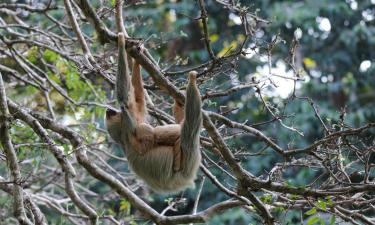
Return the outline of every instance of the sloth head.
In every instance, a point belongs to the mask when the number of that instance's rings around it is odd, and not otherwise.
[[[121,114],[120,112],[110,108],[109,107],[106,111],[105,117],[105,121],[107,129],[111,137],[115,142],[120,143],[121,143]]]

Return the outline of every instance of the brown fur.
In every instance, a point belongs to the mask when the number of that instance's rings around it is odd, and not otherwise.
[[[175,100],[173,107],[173,112],[175,119],[175,121],[177,124],[181,124],[183,122],[184,114],[184,110],[183,105],[182,105],[176,101]]]
[[[145,90],[143,88],[140,65],[133,59],[133,72],[130,83],[124,37],[119,33],[119,63],[117,81],[117,95],[123,112],[118,112],[111,110],[107,110],[106,117],[106,123],[108,131],[112,138],[123,147],[126,153],[131,169],[153,189],[159,192],[174,192],[182,190],[189,186],[193,186],[201,158],[199,147],[199,134],[202,121],[201,110],[201,103],[199,91],[196,85],[196,72],[190,72],[186,101],[189,106],[188,110],[175,101],[174,112],[177,125],[175,124],[153,127],[145,121],[146,115]]]

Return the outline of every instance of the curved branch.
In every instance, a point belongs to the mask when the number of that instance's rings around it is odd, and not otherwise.
[[[18,163],[17,155],[14,149],[9,132],[10,128],[9,120],[11,119],[6,99],[5,87],[1,73],[0,74],[0,141],[3,148],[9,165],[9,169],[14,183],[12,190],[14,199],[13,206],[14,204],[14,215],[21,225],[32,225],[31,221],[27,218],[25,210],[24,205],[23,189],[21,185],[21,174],[20,169]]]
[[[8,100],[9,108],[16,118],[28,116],[35,118],[42,126],[59,134],[63,137],[69,140],[75,149],[75,154],[79,163],[85,168],[90,175],[107,184],[121,196],[125,198],[147,218],[159,224],[179,224],[184,223],[205,222],[215,214],[221,211],[235,207],[241,206],[247,204],[242,201],[234,200],[230,200],[219,203],[209,208],[194,215],[170,216],[172,217],[162,216],[156,211],[114,177],[99,167],[89,159],[86,153],[86,148],[87,148],[82,139],[77,133],[70,129],[61,125],[50,119],[37,113],[30,111],[27,112],[16,104],[10,100]]]

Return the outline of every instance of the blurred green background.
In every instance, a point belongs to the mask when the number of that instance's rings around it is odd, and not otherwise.
[[[290,98],[294,88],[297,96],[307,96],[315,102],[322,118],[329,127],[334,129],[339,120],[342,109],[346,110],[345,124],[356,127],[375,120],[375,1],[334,0],[277,1],[265,0],[241,1],[236,2],[258,16],[271,22],[258,24],[259,29],[250,38],[245,47],[249,52],[234,65],[237,72],[230,80],[227,74],[220,74],[214,79],[200,86],[203,93],[210,88],[221,89],[229,88],[263,75],[267,72],[267,45],[278,35],[279,41],[272,51],[272,68],[278,75],[289,75],[293,72],[288,64],[293,39],[297,39],[299,43],[296,53],[296,65],[301,76],[306,81],[300,82],[294,87],[293,83],[282,80],[274,80],[280,87],[268,89],[266,98],[281,117],[285,115],[284,122],[297,128],[306,135],[302,138],[296,133],[286,131],[279,123],[255,124],[273,119],[265,110],[254,89],[244,89],[230,96],[211,99],[205,102],[205,110],[219,111],[220,106],[235,108],[227,117],[240,122],[246,121],[273,138],[284,148],[296,148],[308,145],[323,135],[323,130],[314,114],[310,102],[304,99],[294,99]],[[173,71],[199,65],[209,59],[202,37],[199,23],[196,19],[199,15],[199,7],[195,1],[185,0],[157,0],[129,6],[126,10],[125,24],[130,36],[146,39],[145,45],[151,52],[160,65]],[[239,46],[244,39],[244,33],[239,16],[212,0],[207,0],[208,25],[212,47],[216,55],[222,56]],[[247,149],[242,165],[256,175],[263,175],[277,162],[283,162],[273,151],[269,150],[257,154],[263,145],[256,138],[239,136],[231,139],[228,143],[232,149]],[[59,70],[67,74],[66,80],[62,81],[52,73],[48,75],[66,88],[73,99],[85,101],[93,100],[93,96],[84,82],[78,81],[78,71],[69,63],[59,61],[59,56],[52,52],[44,51],[44,59],[55,65]],[[131,207],[127,201],[111,196],[110,189],[99,182],[91,180],[82,180],[81,183],[97,193],[115,200],[94,202],[104,212],[127,217],[130,224],[144,223],[133,219]],[[160,212],[172,201],[181,197],[187,198],[183,204],[178,204],[178,212],[170,211],[165,215],[190,213],[197,190],[188,190],[181,194],[169,196],[152,195],[147,197],[151,205]],[[260,218],[254,217],[242,209],[234,209],[213,217],[208,224],[259,224]],[[284,174],[285,180],[293,186],[302,186],[311,182],[319,171],[304,169],[291,169]],[[206,179],[198,210],[203,210],[227,197]],[[301,224],[301,213],[293,210],[280,209],[277,219],[285,224]],[[88,107],[82,114],[82,119],[90,120],[93,116],[103,129],[103,109]],[[36,92],[31,87],[17,87],[9,93],[16,100],[24,99]],[[21,126],[13,131],[23,133],[23,139],[14,138],[15,143],[36,139],[30,130]],[[30,151],[20,158],[34,158],[36,168],[40,162],[46,163],[48,156]],[[27,21],[47,28],[49,22],[36,15],[31,14],[25,17]],[[94,82],[99,96],[105,98],[109,96],[107,87],[100,86],[102,79]],[[230,186],[235,183],[220,171],[211,169],[219,180]],[[96,141],[96,137],[90,136],[95,128],[92,124],[88,124],[82,132],[86,134],[87,142]],[[60,98],[52,98],[61,117],[70,110],[59,104]],[[0,207],[9,208],[9,198],[2,196],[0,200]],[[58,216],[50,221],[57,224],[71,224]],[[125,170],[122,163],[109,161],[108,163],[119,170]],[[92,46],[94,52],[100,52],[104,47],[94,42]],[[54,16],[62,19],[65,12],[61,10],[54,10]],[[30,61],[39,56],[30,49],[27,54]],[[93,34],[92,26],[87,25],[82,27],[85,33]],[[107,24],[114,32],[115,24],[108,19]],[[104,1],[103,4],[111,8],[114,2]],[[99,7],[99,1],[93,1],[94,6]],[[69,153],[69,147],[61,143],[66,149]],[[218,159],[213,155],[209,155],[213,160]],[[118,155],[122,155],[121,150],[117,149]],[[203,178],[199,177],[197,187]],[[24,138],[28,131],[28,139]]]

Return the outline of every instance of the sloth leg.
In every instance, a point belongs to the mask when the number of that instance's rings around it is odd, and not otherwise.
[[[136,120],[134,118],[134,101],[133,88],[130,79],[128,63],[127,58],[127,54],[125,48],[125,41],[124,34],[119,33],[118,38],[118,67],[116,83],[116,89],[117,99],[120,104],[122,113],[121,114],[121,118],[120,131],[121,142],[127,144],[131,142],[134,137],[137,124]]]
[[[155,135],[154,128],[150,125],[146,123],[141,123],[137,125],[136,131],[135,140],[133,140],[133,146],[134,146],[136,151],[137,151],[141,154],[145,154],[147,151],[152,150],[155,146]]]
[[[173,164],[173,171],[177,172],[178,171],[182,170],[182,165],[181,167],[182,161],[182,157],[181,144],[180,137],[175,143],[173,150],[173,155],[174,159]]]
[[[183,105],[182,105],[175,100],[174,102],[173,109],[173,113],[175,118],[175,122],[178,124],[182,124],[184,117],[184,109]]]
[[[196,72],[189,72],[189,82],[187,87],[186,94],[185,106],[184,113],[184,119],[182,124],[181,133],[180,139],[176,142],[174,150],[175,159],[173,168],[175,172],[176,171],[183,170],[185,165],[189,165],[189,162],[196,159],[195,155],[199,153],[199,136],[201,128],[202,120],[202,116],[201,109],[202,105],[199,90],[196,84]]]
[[[178,137],[174,144],[173,151],[173,155],[174,159],[173,164],[173,171],[177,172],[178,171],[182,170],[181,162],[182,160],[181,141],[180,142],[181,132],[181,125],[179,124],[182,124],[184,120],[184,109],[183,105],[182,105],[175,100],[174,99],[173,112],[175,118],[175,122],[179,125],[178,133]]]
[[[135,109],[136,111],[135,116],[138,123],[142,123],[145,122],[146,109],[145,92],[143,85],[143,82],[141,74],[141,67],[139,63],[135,60],[132,61],[134,61],[133,65],[132,84],[134,91]]]

